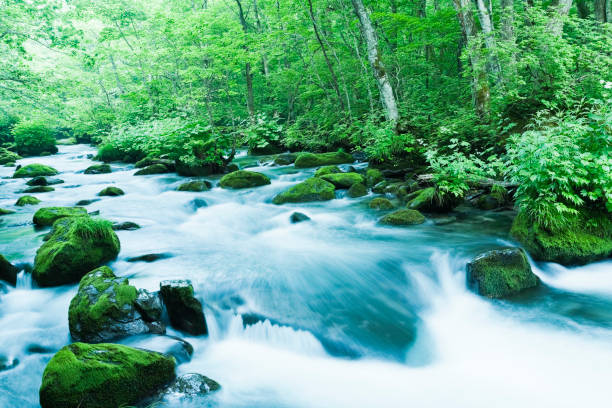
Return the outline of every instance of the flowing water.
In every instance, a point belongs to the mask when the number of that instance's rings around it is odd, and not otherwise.
[[[339,198],[330,202],[277,206],[270,203],[273,195],[312,175],[314,170],[296,170],[293,166],[271,167],[243,155],[238,161],[270,176],[273,184],[248,190],[230,191],[217,188],[200,193],[174,191],[184,179],[173,174],[134,177],[133,165],[112,164],[112,174],[86,175],[82,171],[93,163],[86,155],[96,153],[92,147],[79,145],[60,148],[58,155],[20,160],[20,164],[35,162],[54,166],[64,181],[54,192],[35,195],[44,201],[39,205],[19,208],[16,214],[0,217],[0,252],[14,263],[31,263],[46,231],[33,228],[32,213],[41,206],[65,206],[96,197],[97,192],[112,184],[127,192],[122,197],[106,197],[86,207],[113,221],[134,221],[143,227],[138,231],[118,231],[122,247],[119,258],[110,265],[118,275],[128,277],[133,285],[155,291],[162,279],[190,279],[204,306],[210,332],[209,337],[190,337],[169,329],[167,333],[185,338],[196,349],[191,361],[177,366],[178,373],[199,372],[220,382],[222,391],[190,401],[168,400],[164,406],[179,407],[570,407],[609,407],[612,375],[612,261],[568,269],[554,264],[531,264],[545,285],[508,301],[492,301],[473,294],[465,286],[465,262],[481,251],[513,243],[506,237],[513,214],[460,211],[454,224],[436,225],[431,221],[408,229],[377,226],[378,215],[366,206],[371,196],[359,199]],[[42,371],[54,352],[70,342],[66,312],[77,285],[38,289],[23,272],[17,286],[0,295],[0,355],[19,360],[16,367],[0,372],[0,407],[37,407]],[[11,208],[26,182],[8,178],[14,169],[0,167],[0,207]],[[152,335],[122,340],[124,344],[154,349],[163,348],[161,339]],[[151,253],[164,253],[172,256],[152,263],[129,263],[128,258]],[[310,215],[313,221],[291,225],[288,217],[294,210]],[[193,199],[204,199],[208,206],[195,205]]]

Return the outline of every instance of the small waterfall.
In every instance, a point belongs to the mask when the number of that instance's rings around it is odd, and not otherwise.
[[[17,289],[23,289],[28,290],[33,288],[33,281],[31,273],[25,273],[27,272],[23,270],[18,273],[17,277],[16,286]]]

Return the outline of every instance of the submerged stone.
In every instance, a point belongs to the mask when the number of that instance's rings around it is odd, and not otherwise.
[[[197,211],[200,208],[206,207],[208,206],[207,202],[203,199],[199,198],[194,198],[196,199],[191,200],[188,205],[193,211]]]
[[[110,173],[112,172],[111,168],[109,164],[100,164],[96,165],[93,165],[87,168],[84,172],[84,174],[105,174]]]
[[[80,216],[87,216],[87,210],[82,207],[45,207],[37,210],[33,217],[33,224],[40,226],[50,226],[57,220],[61,218],[67,217]]]
[[[54,188],[50,186],[32,186],[22,191],[22,193],[42,193],[55,191],[55,188]]]
[[[54,355],[45,368],[39,393],[41,408],[107,408],[134,405],[143,399],[153,395],[175,377],[175,359],[158,353],[115,344],[95,344],[74,343],[63,348]]]
[[[419,211],[407,209],[401,209],[389,214],[388,214],[381,218],[379,222],[382,224],[398,226],[403,226],[416,225],[424,223],[426,219]]]
[[[52,167],[40,164],[30,164],[20,168],[14,173],[13,178],[30,178],[40,176],[50,176],[57,175],[58,171]]]
[[[200,395],[202,395],[219,390],[221,387],[217,382],[203,375],[195,373],[188,373],[176,378],[163,393],[167,395],[170,394],[174,397],[190,397]]]
[[[334,185],[320,178],[314,177],[306,180],[290,188],[274,197],[273,203],[277,205],[287,203],[322,201],[331,200],[335,198],[335,189]]]
[[[59,179],[49,179],[43,176],[37,176],[26,182],[27,186],[46,186],[60,184],[64,183],[64,181]]]
[[[159,163],[157,164],[153,164],[145,167],[139,170],[134,173],[135,176],[144,175],[162,174],[171,172],[171,170],[166,166],[163,164]]]
[[[311,218],[304,214],[300,212],[295,212],[291,214],[290,218],[290,222],[293,223],[293,224],[311,220]]]
[[[149,254],[141,255],[136,257],[132,257],[127,259],[127,262],[146,262],[148,263],[163,259],[171,258],[174,255],[167,253],[151,253],[153,254]]]
[[[204,335],[208,334],[207,326],[204,315],[201,303],[194,296],[194,291],[191,282],[186,280],[168,280],[160,282],[160,293],[167,310],[171,325],[175,328],[193,335]]]
[[[76,206],[86,206],[98,201],[100,201],[100,199],[88,199],[84,200],[81,200],[76,203]]]
[[[136,224],[137,223],[126,221],[128,222],[114,223],[112,225],[112,229],[116,231],[121,230],[125,230],[129,231],[136,230],[141,228],[140,225]]]
[[[296,168],[305,168],[339,164],[348,163],[352,163],[354,160],[351,155],[341,150],[336,152],[322,153],[309,153],[307,152],[298,154],[294,164]]]
[[[219,184],[223,188],[227,188],[238,189],[255,187],[270,184],[271,182],[267,176],[261,173],[242,170],[238,170],[222,177]]]

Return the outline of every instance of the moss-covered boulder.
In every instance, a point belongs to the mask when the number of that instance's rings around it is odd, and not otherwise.
[[[109,164],[100,164],[96,165],[93,165],[87,168],[84,172],[84,174],[105,174],[110,173],[112,172],[111,168]]]
[[[484,210],[492,210],[497,209],[503,207],[507,204],[508,200],[508,195],[506,189],[503,187],[498,185],[494,185],[490,192],[481,195],[475,200],[474,205],[478,208]]]
[[[413,192],[405,197],[408,201],[407,206],[408,208],[425,212],[439,213],[443,213],[451,211],[464,200],[461,198],[455,197],[450,194],[442,194],[437,191],[435,187],[430,187]]]
[[[12,214],[16,213],[15,212],[14,210],[4,209],[5,208],[0,208],[0,216]]]
[[[33,277],[39,286],[55,286],[77,282],[88,272],[116,258],[120,249],[119,240],[112,228],[112,224],[106,220],[87,217],[68,217],[59,219],[55,222],[46,242],[39,248],[36,254],[33,271]]]
[[[278,155],[277,155],[274,160],[274,164],[279,165],[289,165],[294,163],[298,155],[298,153],[282,153]]]
[[[278,205],[286,203],[310,202],[317,201],[325,201],[335,199],[335,189],[334,185],[320,178],[314,177],[306,180],[290,188],[274,197],[273,203]]]
[[[347,163],[352,163],[354,160],[351,155],[341,150],[336,152],[322,153],[317,154],[307,152],[298,154],[294,164],[296,168],[302,168],[315,167]]]
[[[391,201],[385,198],[379,197],[377,197],[370,201],[369,206],[369,208],[377,210],[390,210],[394,208],[394,206],[391,202]]]
[[[82,207],[43,207],[36,211],[33,217],[33,221],[35,225],[42,226],[50,226],[57,220],[61,218],[67,217],[80,216],[87,216],[87,210]]]
[[[136,305],[138,297],[138,291],[135,287],[130,285],[127,278],[118,278],[109,267],[103,266],[86,274],[80,281],[78,292],[72,300],[69,309],[69,327],[72,338],[77,341],[91,342],[102,342],[130,335],[149,333],[162,333],[166,330],[158,320],[149,321],[139,311]],[[157,316],[161,316],[161,304],[158,303],[159,309]]]
[[[367,169],[365,177],[366,181],[366,185],[371,188],[372,187],[384,180],[384,178],[383,173],[378,169],[370,168],[368,169]]]
[[[238,170],[222,177],[219,185],[223,188],[227,188],[238,189],[255,187],[270,184],[271,182],[267,176],[261,173],[243,170]]]
[[[40,164],[30,164],[20,168],[13,174],[13,178],[30,178],[40,176],[50,176],[57,175],[58,171],[52,167]]]
[[[332,174],[341,173],[342,171],[338,166],[334,165],[330,165],[328,166],[324,166],[316,170],[314,176],[316,177],[320,177],[325,175]]]
[[[368,191],[366,187],[363,183],[355,183],[348,189],[347,194],[348,197],[355,198],[362,197],[368,194]]]
[[[134,173],[135,176],[144,175],[162,174],[171,172],[171,171],[168,167],[163,164],[159,163],[155,164],[153,164],[145,167],[139,170]]]
[[[176,172],[181,176],[190,177],[201,177],[208,176],[214,173],[217,168],[215,165],[209,163],[201,164],[193,164],[187,163],[177,160],[175,163]]]
[[[11,264],[1,253],[0,256],[0,280],[5,281],[14,286],[16,285],[17,276],[19,269]]]
[[[569,220],[565,227],[551,229],[541,225],[536,221],[531,219],[525,212],[520,212],[515,218],[511,230],[512,237],[522,244],[535,260],[554,262],[566,265],[579,265],[597,261],[612,256],[612,215],[606,212],[588,211],[584,210]]]
[[[175,328],[193,335],[204,335],[208,333],[207,326],[201,303],[194,296],[194,291],[191,282],[186,280],[169,280],[160,282],[160,293],[167,310],[171,325]]]
[[[113,230],[118,231],[130,231],[137,230],[141,228],[139,224],[133,223],[135,222],[125,221],[127,222],[113,223],[112,226]]]
[[[55,191],[55,188],[54,188],[50,186],[31,186],[21,192],[24,193],[43,193]]]
[[[37,176],[26,182],[27,186],[48,186],[53,185],[60,184],[64,183],[64,181],[59,179],[47,179],[46,177],[42,176]]]
[[[125,194],[123,190],[117,187],[111,186],[105,188],[98,193],[98,196],[120,196]]]
[[[186,182],[180,185],[177,189],[177,191],[194,192],[201,192],[209,190],[212,186],[210,182],[203,180],[194,180],[192,181]]]
[[[354,184],[359,183],[363,183],[364,179],[362,175],[358,173],[352,172],[348,172],[346,173],[337,173],[324,175],[320,177],[320,178],[333,184],[336,188],[341,189],[346,189],[350,188]]]
[[[162,354],[115,344],[96,344],[74,343],[63,348],[54,355],[45,368],[39,393],[41,408],[111,408],[135,404],[145,398],[155,394],[175,377],[175,359]]]
[[[469,285],[472,287],[481,295],[492,298],[501,298],[513,295],[523,290],[537,286],[540,282],[538,277],[532,271],[525,253],[521,248],[505,248],[486,252],[474,258],[467,266],[467,277]]]
[[[405,226],[416,225],[424,223],[426,219],[419,211],[407,209],[401,209],[386,215],[379,220],[380,223],[386,225],[401,226]]]
[[[40,203],[42,201],[37,198],[33,196],[27,195],[20,197],[15,204],[17,206],[36,205]]]
[[[9,149],[1,148],[0,146],[0,165],[14,164],[17,160],[21,159],[22,157],[18,155],[18,154],[8,150]]]

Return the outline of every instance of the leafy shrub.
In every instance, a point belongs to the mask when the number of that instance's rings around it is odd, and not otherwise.
[[[257,149],[265,149],[271,147],[279,147],[281,144],[281,139],[284,133],[284,129],[283,125],[278,123],[278,119],[269,119],[264,115],[262,114],[257,116],[256,120],[248,125],[242,132],[243,136],[243,143],[247,145],[250,150]]]
[[[43,121],[23,121],[14,126],[13,130],[13,134],[17,153],[24,156],[38,155],[44,152],[53,153],[57,153],[56,140],[53,135],[53,129],[48,126]]]
[[[0,117],[0,145],[3,145],[7,143],[13,142],[13,136],[12,131],[13,126],[19,121],[15,116],[2,114]]]

